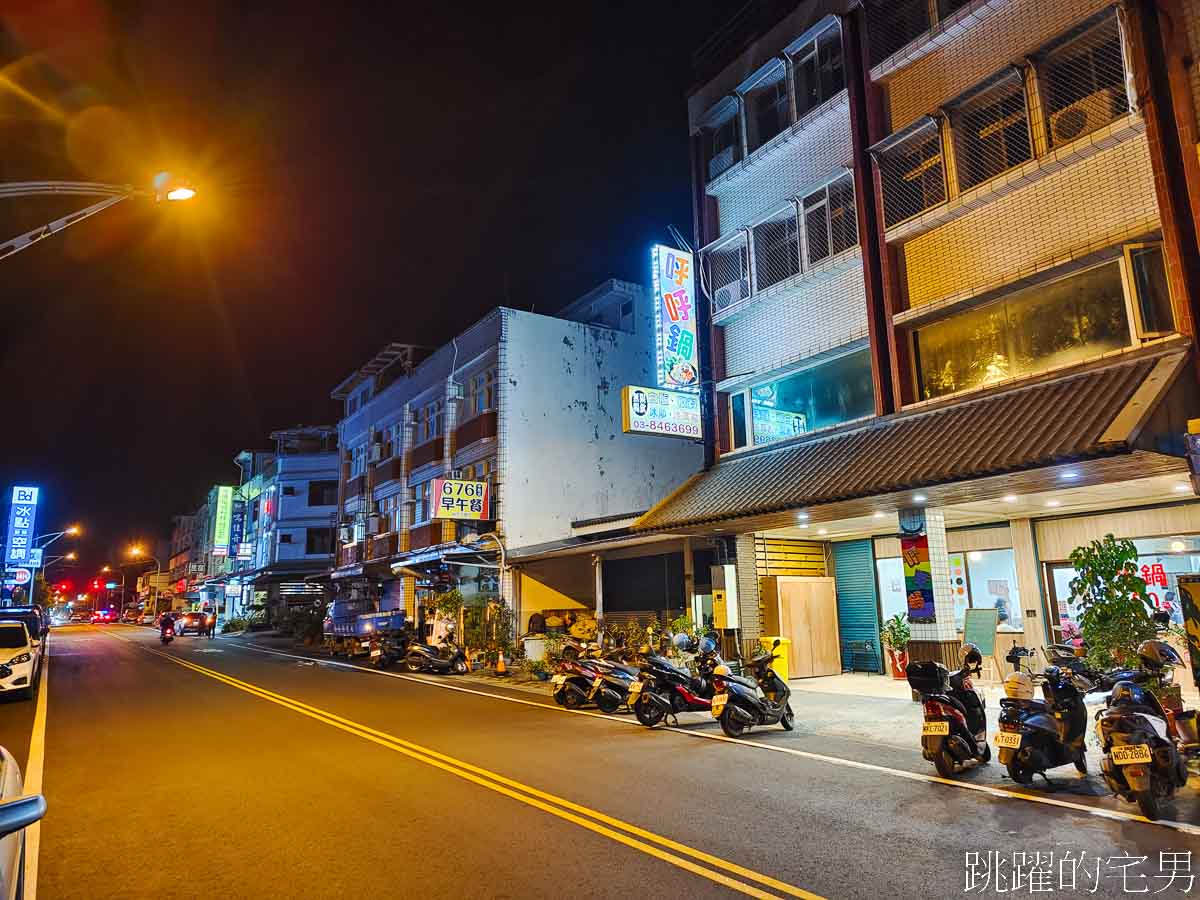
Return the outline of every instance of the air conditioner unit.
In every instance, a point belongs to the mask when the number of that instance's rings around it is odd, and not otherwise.
[[[748,277],[744,277],[738,280],[717,289],[714,298],[714,302],[718,311],[726,309],[749,295],[749,284]]]
[[[462,383],[454,381],[448,381],[447,386],[447,397],[452,400],[462,400],[464,397],[464,387]]]
[[[374,514],[369,516],[367,520],[366,533],[373,536],[381,533],[382,522],[382,518],[379,514]]]
[[[1127,103],[1123,88],[1109,87],[1095,92],[1050,115],[1050,124],[1053,143],[1057,146],[1082,136],[1112,121]]]
[[[708,164],[708,176],[709,180],[713,180],[727,169],[733,164],[734,160],[735,147],[731,145],[723,150],[711,157]]]
[[[353,543],[353,528],[350,526],[343,526],[338,529],[338,538],[340,543],[345,544]]]
[[[384,448],[382,442],[375,442],[370,445],[369,450],[369,461],[373,463],[379,463],[384,457],[383,450]]]
[[[459,468],[455,468],[457,469],[452,469],[450,477],[453,479],[457,479],[459,480],[463,478],[463,469]]]

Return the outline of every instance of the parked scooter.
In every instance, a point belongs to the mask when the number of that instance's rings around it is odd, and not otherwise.
[[[1174,722],[1151,687],[1129,681],[1120,681],[1113,687],[1105,708],[1096,714],[1096,729],[1104,754],[1101,769],[1105,782],[1114,794],[1129,802],[1136,802],[1143,816],[1151,820],[1159,818],[1161,802],[1170,800],[1178,788],[1187,784],[1188,772],[1184,754],[1173,731]],[[1144,666],[1163,669],[1184,664],[1177,652],[1163,641],[1147,641],[1138,646],[1138,655]],[[1158,680],[1169,681],[1169,672],[1163,672]],[[1194,730],[1194,714],[1190,720]]]
[[[974,687],[971,676],[981,674],[983,657],[975,644],[965,644],[960,669],[952,674],[938,661],[911,662],[906,669],[909,686],[920,695],[924,713],[921,742],[923,758],[933,762],[939,775],[944,778],[952,778],[958,766],[972,760],[988,763],[992,756],[987,740],[985,702]]]
[[[716,667],[714,674],[714,694],[711,704],[712,715],[719,720],[724,733],[731,738],[740,737],[747,729],[757,725],[780,724],[787,732],[794,729],[794,713],[790,705],[790,688],[770,664],[779,657],[773,652],[781,642],[776,638],[770,651],[751,658],[746,664],[752,676],[733,675],[729,667],[723,664]]]
[[[466,674],[469,668],[464,652],[456,643],[452,634],[446,637],[440,646],[414,642],[408,644],[405,659],[405,668],[409,673],[430,672],[437,674]]]
[[[603,683],[605,673],[596,665],[596,661],[578,655],[564,656],[559,661],[557,673],[552,677],[552,696],[558,704],[570,709],[576,709],[588,703],[592,698],[594,682],[598,680]],[[613,709],[619,708],[619,701]]]
[[[717,654],[716,643],[711,637],[704,637],[695,647],[698,653],[696,662],[699,675],[695,677],[687,670],[677,666],[665,657],[644,648],[644,659],[640,679],[630,684],[629,703],[640,723],[649,727],[657,725],[665,718],[686,711],[711,711],[711,700],[714,690],[712,674],[721,661]],[[672,638],[673,645],[681,651],[694,649],[689,636],[681,633]]]
[[[1003,682],[1007,697],[1000,701],[999,731],[995,738],[1001,764],[1006,765],[1009,776],[1018,784],[1029,785],[1039,773],[1050,783],[1045,771],[1072,763],[1080,774],[1087,774],[1086,748],[1087,712],[1083,697],[1096,688],[1095,682],[1079,672],[1051,665],[1037,675],[1021,669],[1021,663],[1032,654],[1025,648],[1016,645],[1005,658],[1017,668]],[[1034,683],[1041,683],[1044,700],[1034,699]]]

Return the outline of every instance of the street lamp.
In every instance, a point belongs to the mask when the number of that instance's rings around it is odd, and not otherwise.
[[[125,594],[125,586],[126,574],[124,569],[120,569],[120,575],[121,579],[120,584],[121,610],[124,614],[126,597]],[[109,574],[113,572],[111,565],[106,565],[101,568],[101,573],[105,574]]]
[[[129,185],[114,185],[90,182],[44,181],[0,184],[0,199],[53,195],[102,197],[97,202],[0,244],[0,260],[10,256],[87,218],[131,197],[152,198],[157,202],[164,200],[171,202],[186,201],[195,197],[196,191],[192,186],[167,172],[161,172],[154,178],[152,190],[136,189]]]
[[[34,544],[48,538],[44,544],[37,545],[44,549],[64,535],[77,536],[81,534],[82,530],[78,524],[74,524],[62,531],[44,534],[34,538]]]
[[[47,578],[47,573],[50,566],[60,561],[74,562],[77,558],[77,554],[73,551],[61,555],[52,557],[48,560],[44,561],[42,569],[43,573],[43,578]]]
[[[157,558],[146,553],[145,549],[140,545],[135,544],[130,547],[126,554],[132,559],[146,561],[153,561],[155,565],[155,570],[154,575],[156,581],[161,572],[161,564]],[[153,580],[150,588],[151,596],[155,601],[155,608],[157,605],[157,600],[156,587]],[[157,608],[153,611],[157,612]]]

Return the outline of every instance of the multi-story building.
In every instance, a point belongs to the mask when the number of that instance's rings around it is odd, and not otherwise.
[[[684,480],[701,462],[701,447],[675,438],[622,432],[622,386],[654,384],[656,357],[652,299],[640,285],[610,280],[553,317],[505,308],[494,310],[446,345],[433,351],[393,343],[335,388],[332,396],[346,405],[339,429],[342,454],[341,511],[335,590],[377,600],[383,609],[406,608],[411,613],[431,600],[436,584],[453,581],[469,600],[501,597],[515,608],[522,628],[534,611],[593,610],[604,602],[597,592],[599,554],[569,551],[568,543],[601,522],[630,521]],[[487,483],[491,508],[482,522],[438,519],[434,484],[440,477]],[[650,558],[656,571],[680,553],[678,542],[657,539],[628,554]],[[624,598],[649,610],[682,598],[667,599],[662,578],[641,596]],[[505,549],[503,564],[491,538],[466,548],[458,541],[469,534],[494,533]]]
[[[1200,569],[1200,517],[1183,452],[1186,419],[1197,414],[1196,345],[1200,204],[1196,119],[1200,85],[1187,40],[1200,41],[1200,3],[1010,0],[756,3],[698,53],[699,84],[689,96],[696,230],[712,322],[713,409],[711,465],[639,521],[634,531],[686,533],[720,539],[735,558],[744,636],[782,631],[793,640],[793,673],[820,674],[880,665],[879,622],[897,613],[911,614],[916,658],[956,658],[968,608],[996,610],[999,658],[1013,641],[1036,645],[1061,636],[1078,615],[1069,590],[1071,549],[1109,532],[1134,540],[1153,593],[1165,605],[1177,598],[1177,576]]]

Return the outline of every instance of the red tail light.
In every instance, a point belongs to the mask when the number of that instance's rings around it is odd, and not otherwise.
[[[721,691],[725,690],[725,682],[723,678],[718,677],[714,677],[713,682],[714,690]]]
[[[954,718],[965,726],[965,717],[956,708],[940,702],[931,700],[924,703],[924,710],[926,717]]]

